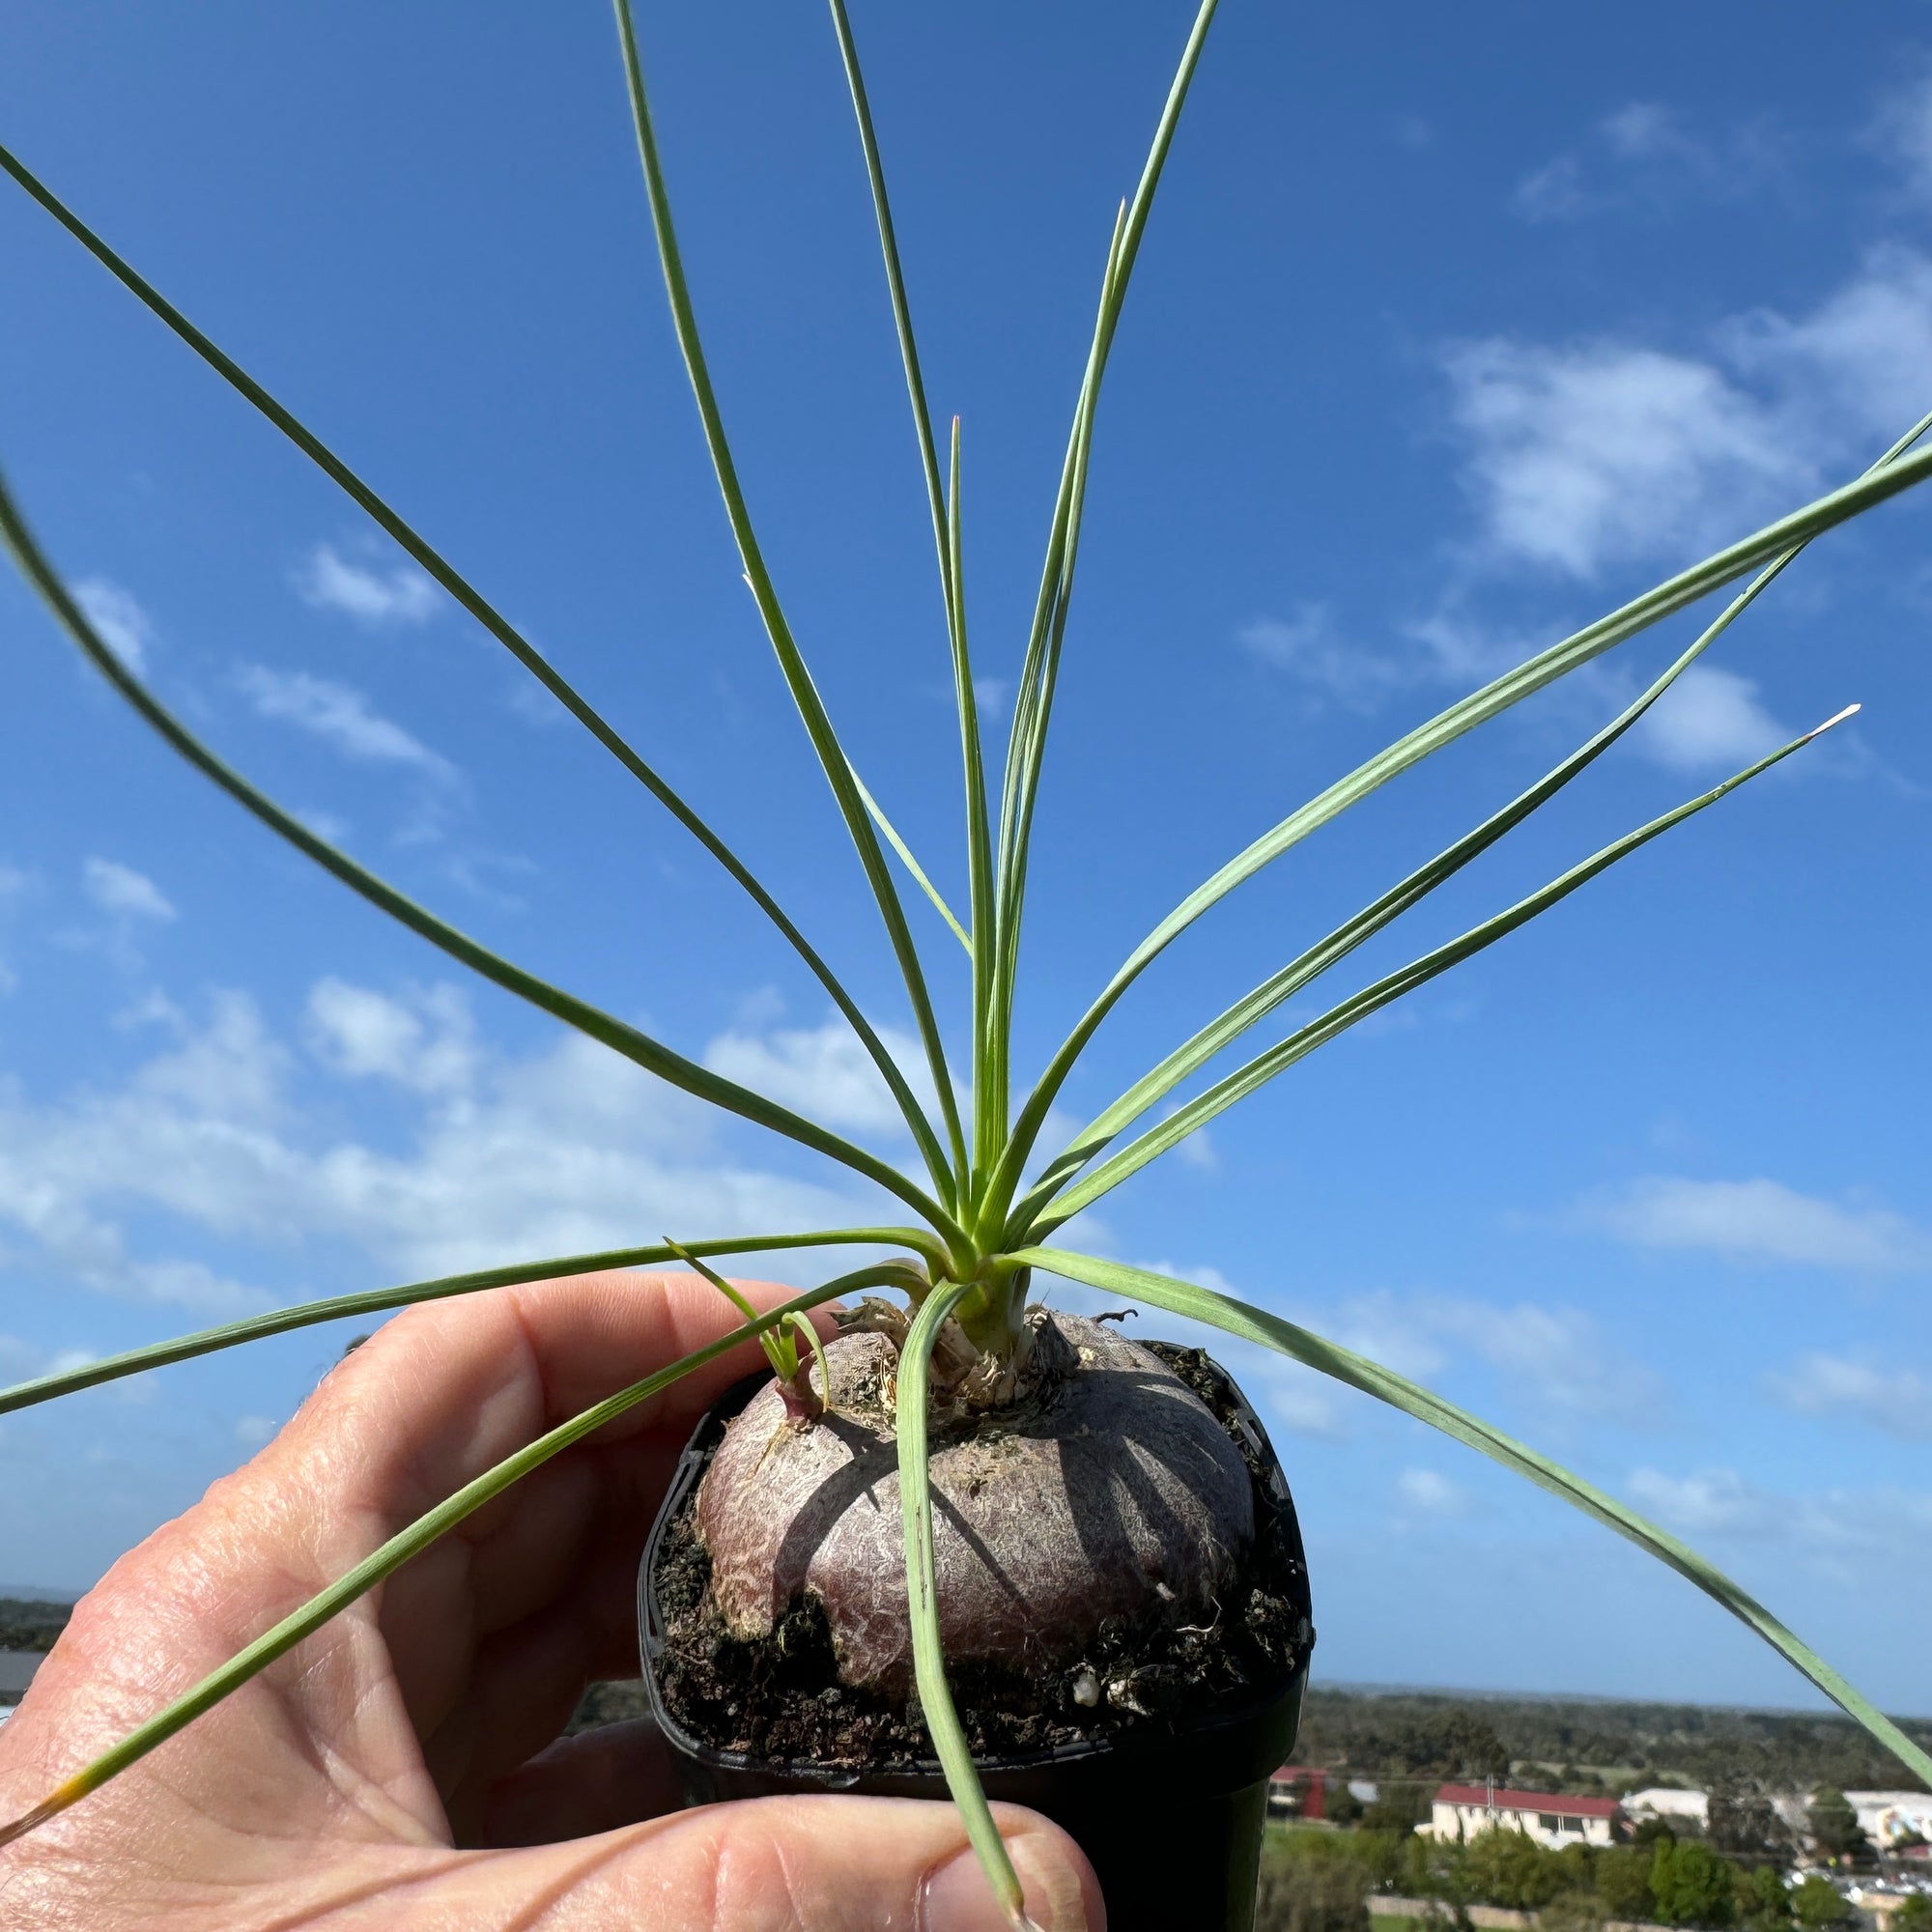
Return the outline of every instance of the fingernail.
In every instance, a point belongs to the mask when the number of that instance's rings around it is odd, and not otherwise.
[[[1040,1932],[1090,1932],[1080,1876],[1048,1838],[1030,1833],[1006,1842],[1022,1884],[1028,1916]],[[920,1932],[1010,1932],[1010,1925],[976,1855],[969,1848],[928,1875],[921,1902]]]

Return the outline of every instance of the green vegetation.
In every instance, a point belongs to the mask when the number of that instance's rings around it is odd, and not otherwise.
[[[1820,1932],[1849,1920],[1851,1910],[1830,1883],[1814,1878],[1789,1895],[1779,1872],[1769,1866],[1747,1868],[1699,1840],[1678,1840],[1663,1830],[1647,1844],[1601,1848],[1573,1843],[1552,1851],[1519,1831],[1480,1833],[1465,1843],[1444,1842],[1406,1833],[1293,1827],[1271,1830],[1264,1857],[1264,1893],[1279,1914],[1299,1908],[1294,1902],[1342,1898],[1358,1883],[1367,1897],[1378,1892],[1429,1900],[1445,1919],[1463,1921],[1472,1905],[1535,1913],[1545,1932],[1599,1932],[1608,1920],[1632,1920],[1687,1928],[1739,1928],[1739,1932],[1786,1932],[1794,1920],[1807,1932]],[[1923,1923],[1906,1932],[1932,1932],[1932,1904]]]
[[[51,1649],[71,1615],[71,1605],[47,1601],[0,1598],[0,1650],[45,1652]]]
[[[1854,1910],[1829,1881],[1815,1875],[1804,1879],[1791,1895],[1791,1905],[1798,1923],[1806,1932],[1829,1932],[1829,1928],[1849,1924],[1856,1917]]]
[[[1853,1807],[1840,1790],[1828,1788],[1816,1793],[1806,1814],[1811,1836],[1822,1853],[1833,1859],[1855,1859],[1868,1853],[1869,1845]]]
[[[1532,1788],[1615,1794],[1648,1785],[1673,1783],[1710,1790],[1714,1803],[1712,1839],[1720,1849],[1747,1855],[1753,1847],[1740,1840],[1767,1825],[1750,1801],[1761,1792],[1890,1788],[1904,1784],[1896,1761],[1853,1722],[1835,1715],[1735,1710],[1633,1701],[1488,1696],[1443,1691],[1362,1691],[1311,1686],[1296,1751],[1298,1762],[1334,1767],[1380,1782],[1382,1802],[1444,1779],[1480,1781],[1492,1774]],[[1915,1742],[1932,1748],[1932,1720],[1905,1719],[1900,1727]]]

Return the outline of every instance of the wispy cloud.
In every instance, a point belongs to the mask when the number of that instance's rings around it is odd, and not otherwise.
[[[1733,1262],[1777,1263],[1878,1273],[1918,1272],[1932,1266],[1932,1238],[1903,1216],[1887,1209],[1806,1195],[1768,1179],[1708,1180],[1652,1176],[1582,1202],[1574,1212],[1575,1220],[1644,1248],[1714,1253]]]
[[[0,1273],[22,1268],[107,1295],[222,1314],[265,1305],[262,1290],[197,1261],[137,1258],[119,1223],[125,1211],[144,1216],[141,1245],[151,1253],[173,1237],[287,1247],[290,1243],[345,1242],[400,1279],[431,1276],[514,1258],[597,1250],[657,1237],[842,1225],[873,1216],[877,1203],[745,1165],[720,1148],[711,1111],[575,1034],[524,1057],[496,1052],[477,1042],[462,993],[445,986],[394,995],[327,979],[310,991],[303,1055],[279,1039],[245,995],[222,994],[200,1022],[169,1021],[173,1038],[119,1085],[37,1102],[14,1086],[0,1092]],[[327,1134],[302,1106],[318,1078],[384,1082],[400,1103],[398,1148]]]
[[[1809,472],[1759,401],[1708,362],[1608,341],[1562,349],[1493,338],[1460,346],[1445,355],[1453,421],[1466,443],[1464,482],[1478,505],[1486,542],[1495,556],[1579,578],[1590,578],[1607,564],[1713,542],[1752,506],[1804,486]]]
[[[101,910],[118,917],[165,923],[177,919],[177,910],[149,876],[120,863],[92,856],[83,863],[83,889],[91,901]]]
[[[1784,1546],[1824,1561],[1827,1566],[1855,1565],[1839,1575],[1868,1575],[1873,1551],[1895,1551],[1900,1534],[1918,1534],[1932,1524],[1932,1493],[1889,1488],[1836,1489],[1796,1493],[1770,1490],[1727,1466],[1715,1466],[1679,1476],[1648,1467],[1635,1470],[1628,1486],[1633,1500],[1642,1510],[1688,1536]]]
[[[834,1126],[862,1131],[904,1132],[903,1117],[867,1051],[843,1021],[835,1019],[815,1029],[777,1029],[766,1033],[735,1028],[715,1038],[706,1050],[703,1063],[711,1070]],[[931,1093],[920,1044],[908,1035],[882,1027],[880,1037],[923,1102]]]
[[[334,610],[369,626],[419,625],[437,613],[441,600],[436,584],[413,566],[399,563],[384,570],[345,558],[330,544],[317,544],[294,575],[295,586],[303,601],[316,608]]]
[[[1932,1440],[1932,1374],[1911,1367],[1880,1367],[1873,1363],[1813,1350],[1801,1354],[1789,1370],[1768,1377],[1770,1391],[1789,1408],[1810,1415],[1851,1417],[1905,1440]]]
[[[1727,203],[1748,197],[1777,176],[1783,156],[1783,144],[1764,123],[1711,128],[1694,126],[1673,108],[1652,99],[1627,102],[1599,121],[1583,141],[1532,170],[1520,181],[1513,197],[1516,212],[1532,222],[1572,222],[1611,213],[1674,214],[1690,207]]]
[[[283,672],[260,666],[243,666],[236,680],[260,716],[293,724],[354,760],[406,765],[446,782],[456,778],[455,767],[399,724],[375,711],[364,695],[351,687],[302,672]]]
[[[1467,1491],[1437,1471],[1420,1467],[1408,1467],[1400,1472],[1396,1485],[1398,1497],[1406,1509],[1422,1516],[1435,1518],[1462,1518],[1473,1513],[1474,1499]]]
[[[1798,735],[1775,719],[1760,699],[1757,681],[1719,667],[1699,663],[1690,668],[1636,726],[1638,748],[1655,762],[1676,771],[1694,773],[1716,768],[1737,770]]]
[[[96,577],[77,582],[72,588],[75,600],[102,641],[130,672],[140,675],[147,670],[148,654],[156,634],[150,618],[131,593],[103,578]]]
[[[1882,101],[1868,134],[1872,144],[1899,172],[1908,189],[1921,199],[1932,200],[1932,62],[1920,57],[1910,76]]]
[[[1288,617],[1264,617],[1251,621],[1236,631],[1238,641],[1257,660],[1291,676],[1320,696],[1349,710],[1366,712],[1376,709],[1389,696],[1428,675],[1428,668],[1365,646],[1344,636],[1328,604],[1303,600]]]

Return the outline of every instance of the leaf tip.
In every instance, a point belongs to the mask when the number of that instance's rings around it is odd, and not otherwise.
[[[1846,706],[1807,734],[1807,740],[1814,739],[1861,711],[1861,702],[1854,702]]]

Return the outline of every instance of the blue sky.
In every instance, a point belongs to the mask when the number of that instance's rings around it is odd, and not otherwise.
[[[1227,0],[1154,216],[1110,375],[1036,858],[1018,1051],[1036,1066],[1111,969],[1182,893],[1306,795],[1494,670],[1861,468],[1932,403],[1932,35],[1902,6],[1811,18],[1747,8],[1284,10]],[[1680,1528],[1895,1708],[1932,1711],[1921,1610],[1932,1585],[1932,1215],[1922,1121],[1932,1052],[1918,1013],[1932,815],[1929,505],[1907,498],[1820,544],[1623,749],[1323,990],[1338,998],[1855,698],[1856,723],[1290,1076],[1089,1218],[1089,1246],[1221,1283],[1435,1383]],[[659,292],[608,18],[600,8],[156,9],[25,3],[11,18],[0,135],[451,554],[741,846],[883,1023],[908,1023],[871,909],[738,579]],[[257,1306],[513,1258],[873,1212],[838,1171],[702,1110],[456,971],[278,848],[147,737],[11,579],[0,589],[0,1375],[157,1337]],[[157,691],[287,803],[491,945],[902,1159],[885,1104],[821,996],[696,848],[272,434],[13,190],[0,195],[0,456],[53,553]],[[928,539],[858,157],[828,24],[814,9],[738,1],[642,16],[688,266],[751,499],[796,629],[869,784],[958,894],[956,754]],[[970,610],[991,703],[1011,688],[1113,206],[1131,187],[1187,18],[1134,4],[857,12],[935,410],[964,416]],[[1414,1424],[1234,1349],[1286,1457],[1309,1532],[1327,1677],[1797,1703],[1805,1687],[1671,1576]],[[1206,1017],[1548,766],[1689,638],[1693,613],[1468,739],[1295,851],[1174,949],[1108,1026],[1067,1106],[1095,1108]],[[285,1419],[345,1338],[321,1329],[0,1423],[0,1577],[78,1587]],[[951,940],[915,906],[950,1015],[964,1019]]]

